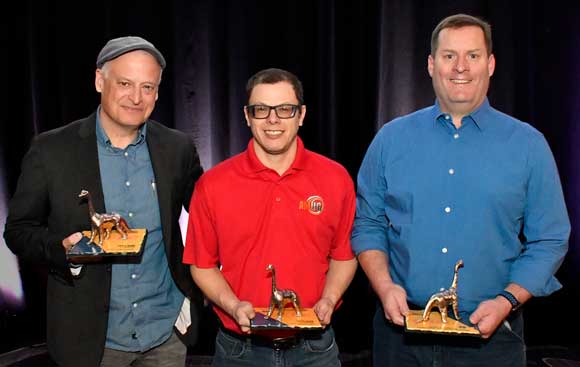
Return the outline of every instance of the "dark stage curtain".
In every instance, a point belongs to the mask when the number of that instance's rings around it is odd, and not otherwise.
[[[558,275],[565,288],[548,298],[532,300],[525,308],[527,341],[531,344],[577,343],[579,339],[564,338],[558,315],[566,318],[566,324],[578,328],[573,305],[578,295],[579,254],[575,229],[580,219],[580,153],[579,142],[580,86],[580,7],[560,1],[397,1],[379,0],[350,1],[185,1],[108,1],[82,3],[20,1],[12,4],[14,11],[4,12],[1,26],[2,106],[0,117],[0,223],[4,222],[6,204],[15,187],[21,160],[34,135],[90,114],[99,102],[93,85],[96,56],[107,39],[124,35],[141,35],[156,44],[168,61],[154,118],[195,138],[205,169],[243,150],[251,136],[243,118],[246,79],[258,70],[269,67],[281,67],[297,74],[304,83],[307,117],[300,133],[308,148],[338,160],[355,177],[367,147],[378,129],[390,119],[434,103],[434,98],[427,67],[431,30],[441,18],[459,11],[481,16],[492,23],[497,67],[491,83],[490,100],[495,107],[535,126],[545,135],[557,159],[573,227],[569,253]],[[43,268],[20,263],[26,306],[13,309],[2,302],[2,346],[7,349],[44,338]],[[350,353],[370,348],[372,315],[375,300],[362,271],[358,272],[334,321],[341,350]],[[198,353],[208,352],[202,345]]]

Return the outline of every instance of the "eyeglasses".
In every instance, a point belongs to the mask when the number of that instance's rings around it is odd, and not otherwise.
[[[283,104],[275,106],[271,106],[259,104],[257,105],[250,105],[246,106],[247,110],[248,110],[251,117],[258,119],[264,119],[268,118],[272,109],[274,109],[277,117],[281,119],[286,119],[294,117],[297,111],[301,106],[299,105],[287,104]]]

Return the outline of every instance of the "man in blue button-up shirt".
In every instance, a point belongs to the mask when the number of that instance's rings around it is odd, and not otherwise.
[[[185,363],[187,349],[181,339],[192,344],[196,336],[197,316],[202,300],[201,292],[195,286],[189,274],[189,268],[182,263],[183,247],[178,220],[183,206],[188,207],[195,182],[202,172],[193,142],[186,134],[166,127],[149,119],[156,102],[165,59],[151,43],[139,37],[121,37],[109,41],[98,55],[94,86],[101,97],[101,104],[91,116],[36,136],[22,164],[22,170],[14,196],[11,202],[5,232],[6,243],[22,260],[47,264],[50,274],[47,281],[47,344],[51,356],[59,366],[142,366],[182,367]],[[84,264],[79,269],[67,261],[66,253],[81,237],[81,231],[91,229],[87,204],[78,200],[80,189],[89,190],[95,210],[99,213],[119,213],[131,227],[148,229],[142,257]],[[190,321],[189,332],[180,339],[174,331],[174,326],[179,319],[178,330],[185,332]]]
[[[477,18],[460,14],[443,19],[433,32],[428,67],[437,99],[435,105],[391,121],[380,130],[368,149],[358,175],[357,211],[352,237],[353,248],[380,301],[374,322],[374,361],[376,366],[474,366],[525,366],[522,317],[519,306],[533,296],[545,296],[562,287],[554,276],[566,253],[570,227],[557,169],[550,149],[542,134],[532,127],[492,108],[486,96],[496,62],[492,53],[490,25]],[[454,266],[461,258],[465,265],[460,271],[457,291],[460,316],[464,322],[476,325],[484,338],[480,340],[464,340],[435,335],[404,335],[401,327],[410,308],[423,308],[432,294],[450,287]]]

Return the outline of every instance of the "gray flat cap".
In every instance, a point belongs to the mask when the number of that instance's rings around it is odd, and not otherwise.
[[[158,62],[162,69],[164,69],[166,65],[166,61],[160,51],[156,49],[154,45],[148,41],[140,37],[132,36],[127,36],[118,38],[112,39],[105,45],[98,55],[96,65],[100,69],[108,61],[112,60],[126,53],[137,50],[143,50],[149,52]]]

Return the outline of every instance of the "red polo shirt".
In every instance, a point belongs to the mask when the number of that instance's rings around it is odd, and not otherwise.
[[[223,162],[208,171],[197,181],[189,212],[189,221],[183,262],[202,268],[212,268],[220,265],[223,275],[238,298],[250,302],[256,307],[268,307],[272,288],[271,277],[266,267],[269,263],[276,267],[277,285],[279,289],[288,288],[297,292],[303,307],[312,307],[320,299],[329,265],[329,259],[348,260],[354,257],[350,244],[350,236],[355,210],[355,195],[353,182],[346,170],[339,164],[325,157],[305,149],[301,140],[297,138],[297,155],[291,167],[281,176],[275,171],[264,166],[258,159],[254,150],[254,143],[251,139],[246,151]],[[234,320],[220,309],[216,307],[217,312],[225,327],[237,332],[241,332]]]

